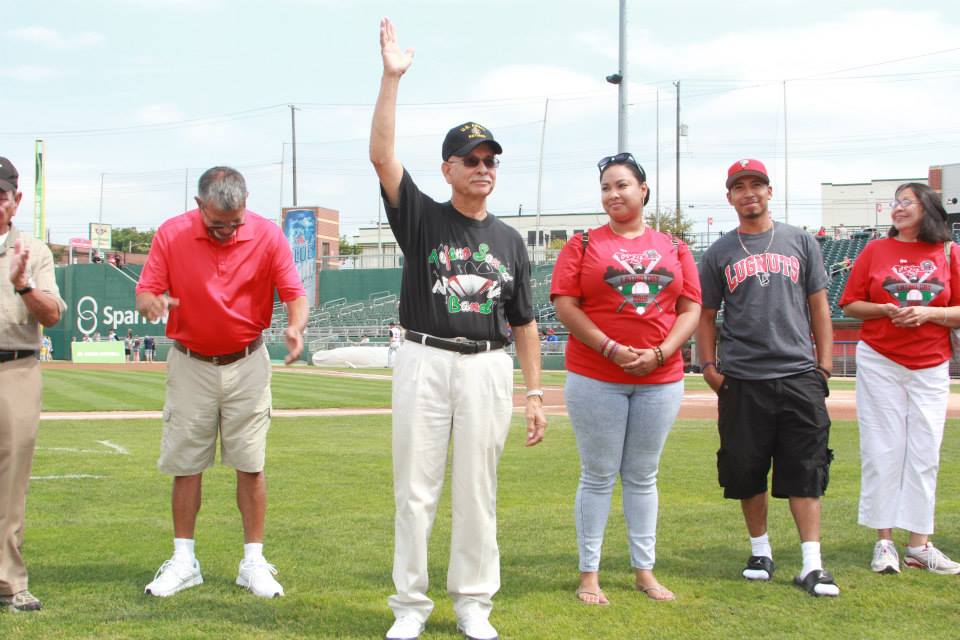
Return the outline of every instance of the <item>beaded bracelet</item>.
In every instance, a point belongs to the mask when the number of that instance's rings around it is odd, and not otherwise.
[[[664,364],[664,357],[661,348],[658,346],[654,346],[653,349],[657,358],[658,363],[658,367],[662,367]]]
[[[606,357],[609,359],[613,360],[620,346],[619,343],[613,342],[613,345],[609,353]]]

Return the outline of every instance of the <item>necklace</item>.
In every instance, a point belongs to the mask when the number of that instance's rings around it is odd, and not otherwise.
[[[752,254],[746,247],[743,241],[738,227],[736,230],[738,241],[741,247],[747,256],[762,255],[767,253],[772,245],[775,234],[775,226],[771,225],[771,235],[768,243],[765,249],[759,254]],[[764,287],[768,286],[770,282],[770,277],[768,272],[758,269],[756,276],[760,285]]]

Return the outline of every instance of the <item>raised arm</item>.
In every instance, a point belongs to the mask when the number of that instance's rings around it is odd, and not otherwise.
[[[399,189],[403,174],[403,167],[395,154],[395,133],[397,97],[400,79],[412,63],[414,49],[401,51],[397,43],[395,28],[388,18],[382,18],[380,25],[380,43],[383,62],[383,75],[372,121],[369,154],[373,165],[386,194],[388,202],[395,207],[399,201]]]

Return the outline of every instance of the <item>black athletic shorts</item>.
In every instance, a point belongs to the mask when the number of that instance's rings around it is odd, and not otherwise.
[[[767,476],[773,462],[772,495],[777,498],[822,496],[827,488],[832,451],[828,447],[830,421],[825,405],[829,389],[823,375],[814,369],[802,374],[767,380],[742,380],[726,375],[718,394],[720,448],[717,453],[718,477],[726,498],[745,499],[767,491]]]

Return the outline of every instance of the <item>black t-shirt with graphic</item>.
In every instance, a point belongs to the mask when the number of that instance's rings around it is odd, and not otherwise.
[[[439,203],[421,192],[405,169],[399,191],[399,206],[394,208],[384,199],[389,223],[404,256],[400,306],[400,323],[407,329],[440,337],[508,341],[507,324],[517,326],[529,323],[533,318],[529,259],[522,239],[517,231],[488,213],[484,220],[474,220],[459,213],[450,202]]]

